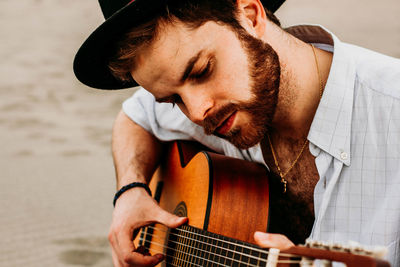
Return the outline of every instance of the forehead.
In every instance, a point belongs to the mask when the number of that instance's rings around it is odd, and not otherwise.
[[[222,26],[214,22],[207,22],[201,26],[195,29],[189,28],[180,21],[161,25],[158,36],[150,46],[142,48],[137,58],[136,67],[132,72],[133,78],[141,85],[147,89],[161,87],[166,84],[171,85],[176,84],[180,77],[188,61],[195,56],[201,51],[203,51],[202,55],[216,51],[218,47],[222,47],[232,45],[232,39],[236,39],[234,33],[226,26]]]

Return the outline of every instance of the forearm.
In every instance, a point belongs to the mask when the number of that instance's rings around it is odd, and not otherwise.
[[[152,175],[158,164],[162,150],[162,144],[151,134],[134,122],[121,111],[117,117],[113,128],[112,139],[112,150],[117,181],[117,189],[119,189],[123,186],[132,182],[149,182]]]

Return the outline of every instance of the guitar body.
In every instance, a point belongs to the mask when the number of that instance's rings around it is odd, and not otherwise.
[[[151,188],[159,197],[160,206],[166,210],[189,218],[189,224],[198,228],[230,237],[247,242],[254,243],[253,236],[255,231],[267,231],[268,227],[269,189],[267,171],[262,165],[232,158],[205,151],[198,153],[199,149],[193,143],[180,141],[173,143],[167,157],[162,163],[152,180]]]
[[[371,253],[359,249],[358,254],[350,253],[351,249],[347,248],[329,248],[325,244],[324,248],[309,246],[295,246],[280,254],[275,259],[271,259],[269,251],[256,246],[253,237],[255,231],[269,232],[270,221],[274,221],[273,227],[279,230],[278,220],[268,220],[274,207],[270,207],[271,203],[278,203],[269,199],[272,194],[266,168],[262,165],[232,158],[210,152],[205,152],[199,145],[189,142],[182,141],[173,143],[169,147],[167,154],[152,179],[150,186],[155,198],[163,209],[181,216],[189,217],[188,225],[181,226],[175,229],[169,229],[162,225],[149,226],[142,229],[140,237],[135,240],[136,246],[145,246],[151,254],[160,253],[166,255],[166,259],[160,265],[165,266],[277,266],[281,267],[290,266],[312,266],[313,259],[325,259],[331,261],[343,262],[349,267],[363,266],[368,267],[389,267],[387,262],[373,258]],[[286,219],[285,224],[291,224]]]

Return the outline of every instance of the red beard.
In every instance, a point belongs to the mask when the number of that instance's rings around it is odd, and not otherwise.
[[[278,100],[278,96],[281,70],[278,56],[274,49],[268,44],[250,35],[244,30],[238,30],[237,35],[247,55],[249,64],[249,71],[251,78],[251,90],[253,95],[253,99],[247,102],[231,103],[220,108],[217,112],[206,117],[203,123],[203,127],[206,134],[213,134],[221,137],[227,140],[240,149],[246,149],[257,144],[262,140],[271,124],[275,111]],[[249,114],[249,120],[243,125],[238,125],[222,136],[215,132],[216,129],[228,115],[236,111],[243,112]]]

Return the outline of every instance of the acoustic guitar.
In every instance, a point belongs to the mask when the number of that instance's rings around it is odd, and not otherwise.
[[[254,244],[253,235],[255,231],[268,232],[269,224],[269,189],[268,172],[262,165],[232,158],[206,151],[199,152],[199,147],[188,142],[173,142],[154,176],[150,185],[155,198],[159,203],[161,207],[180,216],[187,216],[189,220],[188,224],[174,229],[170,229],[158,224],[143,228],[139,236],[135,241],[137,245],[144,246],[152,253],[163,253],[167,257],[160,265],[165,266],[300,266],[313,266],[314,259],[320,259],[324,266],[329,266],[332,261],[345,263],[348,267],[358,266],[369,267],[383,267],[390,266],[387,262],[374,257],[374,251],[365,249],[358,246],[344,246],[311,241],[306,245],[293,247],[286,251],[279,251],[275,249],[263,249]]]

